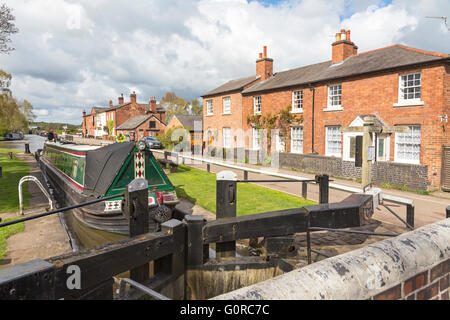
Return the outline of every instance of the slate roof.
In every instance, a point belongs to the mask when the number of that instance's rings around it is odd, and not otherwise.
[[[142,116],[137,116],[129,119],[117,127],[118,130],[130,130],[135,129],[140,125],[149,119],[153,117],[163,124],[165,125],[165,124],[153,115],[140,115]]]
[[[203,116],[201,115],[174,115],[174,117],[175,117],[180,121],[184,128],[190,128],[190,131],[194,131],[194,123],[195,121],[200,122],[200,124],[199,128],[195,127],[195,129],[200,129],[200,131],[203,131]]]
[[[255,76],[251,76],[237,79],[229,81],[226,83],[214,89],[203,95],[201,96],[203,97],[220,94],[223,93],[230,92],[243,89],[244,87],[259,78],[260,76],[253,75]]]
[[[331,61],[324,62],[276,73],[268,79],[252,86],[241,92],[244,94],[251,94],[257,92],[307,84],[353,76],[406,66],[445,60],[449,61],[449,55],[424,51],[400,45],[392,46],[362,53],[358,55],[350,57],[343,62],[332,65]]]

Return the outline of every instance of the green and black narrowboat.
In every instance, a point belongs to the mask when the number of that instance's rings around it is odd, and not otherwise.
[[[170,219],[175,205],[179,202],[174,187],[156,161],[151,151],[143,144],[138,145],[132,142],[115,143],[104,147],[96,146],[69,144],[62,144],[58,142],[46,142],[42,154],[39,158],[40,167],[53,189],[55,198],[64,206],[68,206],[108,196],[120,195],[124,192],[128,184],[136,178],[144,178],[148,181],[149,191],[148,200],[150,219],[150,231],[157,231],[160,223]],[[129,235],[128,221],[122,213],[122,205],[123,197],[119,196],[109,200],[75,209],[73,213],[76,219],[89,227],[116,234]]]

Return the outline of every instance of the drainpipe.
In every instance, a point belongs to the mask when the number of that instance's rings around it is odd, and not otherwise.
[[[309,85],[309,89],[313,92],[312,107],[312,123],[311,121],[312,129],[312,148],[311,153],[313,154],[317,154],[317,153],[314,148],[314,130],[315,112],[315,89],[310,83]]]

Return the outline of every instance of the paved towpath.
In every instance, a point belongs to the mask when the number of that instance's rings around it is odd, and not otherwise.
[[[7,240],[7,252],[4,258],[0,262],[0,268],[25,262],[37,259],[44,259],[72,251],[69,238],[64,226],[62,225],[58,214],[48,216],[25,222],[24,231],[20,233],[10,236]],[[25,212],[25,216],[30,216],[47,211],[49,206],[48,201],[39,188],[35,183],[28,183],[28,189],[31,195],[29,202],[29,207]],[[19,153],[17,157],[27,162],[30,167],[30,174],[38,178],[43,186],[46,187],[46,185],[38,164],[32,155]],[[0,215],[3,218],[8,218],[19,217],[15,211],[11,213],[5,213]]]

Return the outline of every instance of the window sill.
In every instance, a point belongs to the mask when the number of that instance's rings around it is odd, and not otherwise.
[[[324,112],[337,111],[342,111],[344,110],[343,107],[328,107],[323,109]]]
[[[303,109],[297,109],[295,110],[291,110],[290,113],[292,114],[296,114],[303,113]]]
[[[207,117],[212,116],[214,116],[214,114],[206,114]]]
[[[405,102],[394,103],[393,106],[396,107],[406,107],[419,106],[423,106],[424,104],[424,102],[422,101],[403,101]]]
[[[394,163],[410,165],[419,165],[421,164],[420,161],[415,161],[411,160],[411,161],[406,160],[402,160],[394,159]]]
[[[261,112],[254,112],[254,115],[261,115]]]
[[[222,113],[222,115],[231,115],[231,112],[227,113]]]

